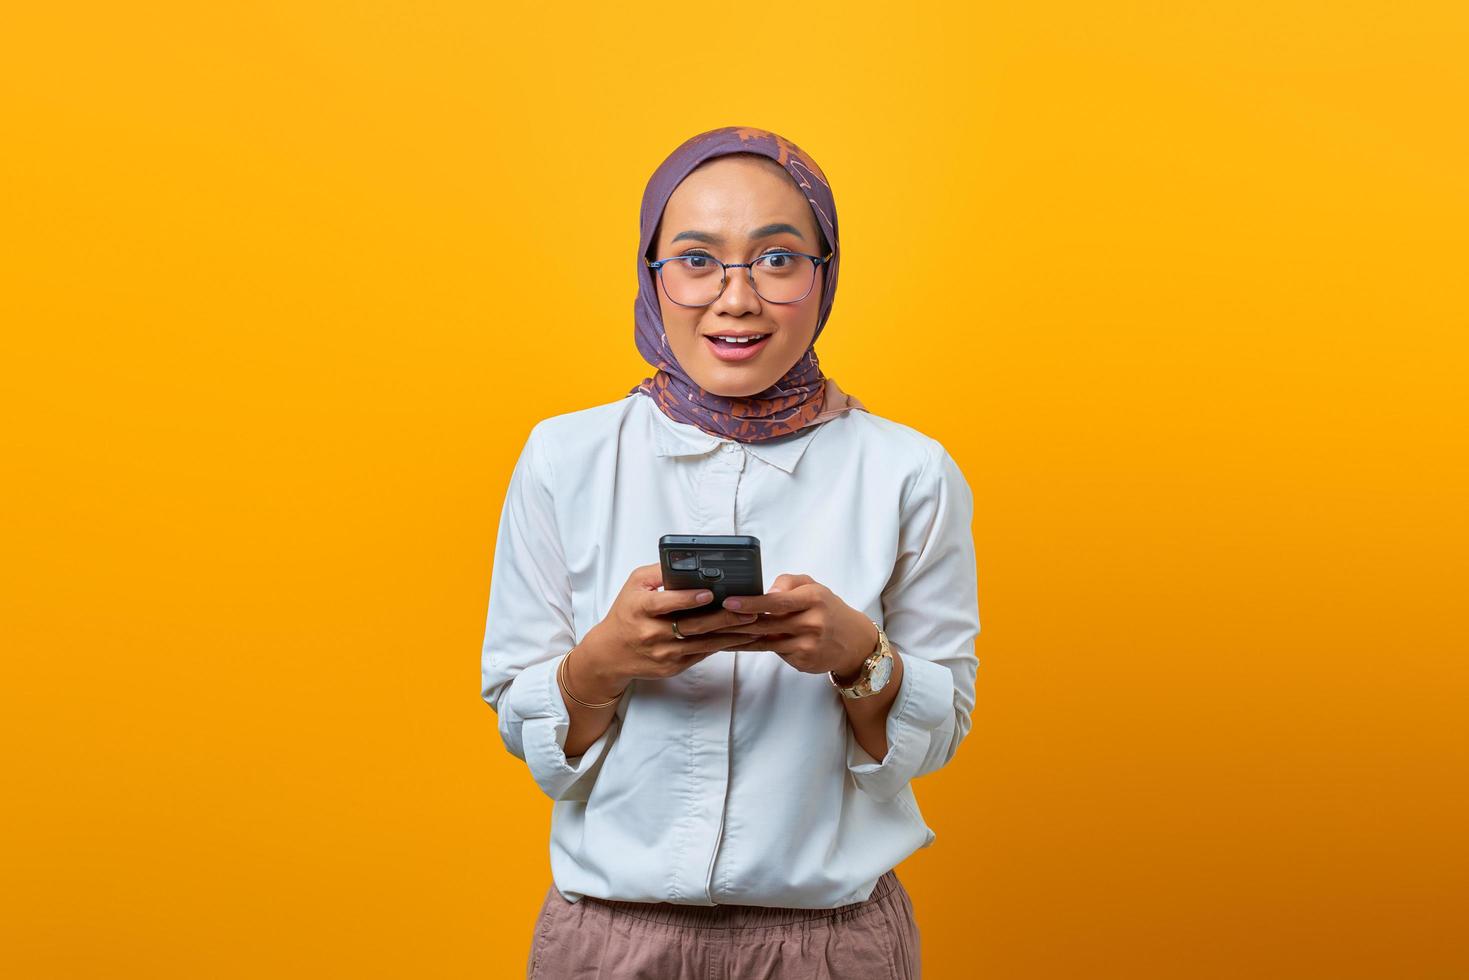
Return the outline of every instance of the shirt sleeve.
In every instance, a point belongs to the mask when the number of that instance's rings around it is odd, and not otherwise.
[[[898,559],[882,594],[883,628],[903,662],[904,677],[886,720],[887,754],[880,763],[862,748],[847,725],[847,762],[858,787],[876,798],[891,802],[913,778],[935,771],[950,761],[970,729],[978,661],[974,649],[980,628],[977,592],[975,549],[972,534],[973,496],[964,476],[946,450],[937,441],[901,508]]]
[[[536,783],[552,800],[587,799],[601,759],[620,727],[620,717],[614,717],[605,732],[578,757],[568,758],[563,750],[571,719],[555,675],[562,659],[574,647],[571,584],[557,528],[551,489],[555,484],[541,445],[539,425],[532,430],[512,473],[498,527],[482,657],[482,698],[497,712],[499,733],[509,752],[526,762]]]

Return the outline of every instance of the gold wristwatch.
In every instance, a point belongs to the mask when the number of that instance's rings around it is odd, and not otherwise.
[[[864,662],[856,681],[848,687],[837,682],[837,676],[834,671],[829,671],[829,677],[833,685],[844,698],[858,699],[870,696],[882,690],[891,678],[894,660],[888,638],[881,625],[872,621],[878,632],[878,642],[873,652]]]

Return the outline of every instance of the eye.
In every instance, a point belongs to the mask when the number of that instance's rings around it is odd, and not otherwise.
[[[761,255],[758,261],[763,268],[774,271],[782,272],[790,270],[798,255],[785,248],[777,248],[766,252]]]

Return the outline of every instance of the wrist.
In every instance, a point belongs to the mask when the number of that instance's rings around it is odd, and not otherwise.
[[[567,675],[575,694],[585,700],[598,702],[620,697],[632,679],[621,676],[611,665],[591,633],[568,654]]]
[[[850,686],[856,683],[866,661],[878,647],[879,637],[876,626],[863,615],[856,652],[852,654],[844,665],[832,671],[835,681],[842,686]]]

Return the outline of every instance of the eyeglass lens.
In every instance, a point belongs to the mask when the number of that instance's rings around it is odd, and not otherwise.
[[[755,291],[767,302],[786,303],[799,301],[809,293],[815,278],[816,264],[804,256],[775,253],[757,259],[752,270]],[[714,302],[720,294],[723,270],[719,263],[705,255],[677,256],[659,269],[668,296],[673,302],[690,306],[701,306]],[[747,269],[731,269],[729,275],[744,275]]]

